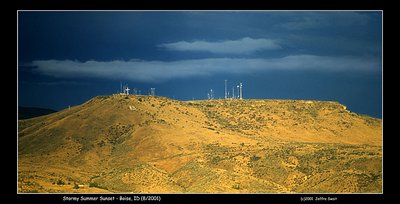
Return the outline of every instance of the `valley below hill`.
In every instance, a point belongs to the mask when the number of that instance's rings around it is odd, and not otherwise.
[[[23,193],[231,193],[382,193],[382,120],[348,111],[346,107],[336,102],[326,101],[284,100],[215,100],[179,101],[157,96],[123,95],[116,94],[109,96],[98,96],[80,105],[44,116],[18,121],[18,192]]]

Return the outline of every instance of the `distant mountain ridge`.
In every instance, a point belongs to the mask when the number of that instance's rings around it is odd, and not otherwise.
[[[57,112],[58,111],[50,109],[44,108],[30,107],[26,107],[20,106],[18,108],[18,118],[19,120],[24,119],[28,119],[41,116],[46,115]]]

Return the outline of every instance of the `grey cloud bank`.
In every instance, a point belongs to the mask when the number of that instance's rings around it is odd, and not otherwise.
[[[244,74],[261,72],[271,70],[309,70],[335,72],[342,72],[355,71],[364,73],[381,71],[380,61],[368,58],[348,57],[338,57],[307,55],[292,55],[287,57],[268,59],[252,58],[210,58],[190,60],[168,61],[151,61],[137,60],[123,61],[119,60],[111,61],[88,61],[84,62],[68,60],[36,60],[31,63],[39,73],[55,77],[64,78],[93,77],[91,78],[126,79],[143,82],[159,82],[179,78],[197,76],[203,76],[221,73]]]
[[[186,41],[182,41],[171,43],[166,43],[157,46],[168,50],[183,51],[201,51],[219,54],[250,54],[258,51],[265,50],[269,50],[280,49],[281,47],[275,40],[269,39],[254,39],[247,37],[237,40],[231,40],[215,42],[199,41],[188,42]]]

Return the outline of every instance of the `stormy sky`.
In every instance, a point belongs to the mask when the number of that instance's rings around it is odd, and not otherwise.
[[[120,83],[127,84],[132,89],[140,90],[142,95],[148,95],[150,88],[156,88],[156,95],[164,96],[178,100],[193,100],[207,99],[207,93],[213,88],[215,98],[224,98],[224,79],[228,80],[228,89],[231,95],[238,83],[243,82],[243,98],[248,99],[292,99],[337,101],[347,106],[351,111],[376,117],[382,118],[382,13],[378,11],[245,11],[81,11],[18,11],[18,101],[20,106],[44,107],[59,110],[82,103],[98,95],[108,95],[120,92]]]

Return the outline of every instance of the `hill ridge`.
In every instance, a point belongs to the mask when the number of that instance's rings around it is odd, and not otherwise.
[[[32,119],[19,121],[18,147],[19,163],[19,192],[204,192],[381,192],[382,174],[382,120],[353,113],[340,103],[331,101],[293,100],[214,100],[180,101],[158,96],[116,95],[97,96],[80,105],[50,115]],[[349,179],[349,184],[341,185],[337,177]],[[58,180],[62,180],[66,185],[57,185]],[[76,183],[83,187],[74,188]]]

